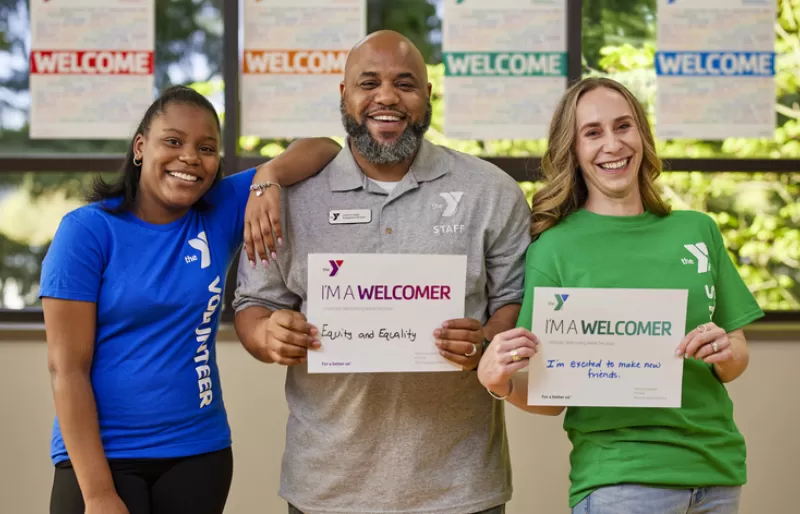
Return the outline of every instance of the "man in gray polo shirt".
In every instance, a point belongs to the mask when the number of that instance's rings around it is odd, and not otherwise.
[[[342,119],[349,136],[341,153],[320,173],[281,191],[281,214],[288,243],[267,269],[251,269],[243,253],[234,303],[237,333],[248,351],[259,360],[287,365],[286,392],[289,414],[279,494],[290,503],[290,511],[308,514],[425,513],[447,514],[502,513],[511,495],[511,476],[502,403],[494,401],[480,385],[473,371],[480,360],[482,341],[515,326],[523,291],[524,256],[528,243],[529,207],[518,185],[507,174],[483,160],[429,143],[423,137],[431,122],[430,90],[424,60],[411,42],[397,33],[382,30],[365,38],[349,54],[342,86]],[[463,254],[467,256],[465,320],[445,320],[435,335],[440,353],[466,371],[415,373],[308,374],[305,355],[320,346],[318,329],[306,321],[308,253],[363,253]]]

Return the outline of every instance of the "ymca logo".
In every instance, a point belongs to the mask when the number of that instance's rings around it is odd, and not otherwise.
[[[557,311],[561,310],[564,304],[567,300],[569,296],[568,294],[557,294],[555,295],[556,303],[554,310]]]
[[[330,222],[334,222],[337,221],[340,216],[341,213],[339,212],[335,212],[331,211],[330,214]]]
[[[210,266],[211,262],[210,253],[207,237],[204,231],[203,231],[198,234],[197,238],[188,240],[188,244],[193,248],[200,251],[201,255],[200,259],[201,261],[201,269],[204,269]],[[196,256],[186,256],[184,260],[188,263],[198,260]]]
[[[697,259],[697,272],[702,274],[710,271],[709,252],[705,243],[701,242],[695,244],[688,244],[683,246]],[[685,258],[681,260],[685,264],[690,264],[694,262],[690,259]]]
[[[330,272],[329,276],[332,277],[336,275],[343,264],[343,260],[329,260],[330,266],[331,264]],[[326,269],[323,271],[327,271],[327,267]]]
[[[447,192],[445,193],[439,193],[446,203],[446,205],[442,214],[443,217],[452,217],[456,212],[460,201],[464,193],[462,192]]]

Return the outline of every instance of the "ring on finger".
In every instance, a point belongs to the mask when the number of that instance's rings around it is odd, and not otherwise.
[[[470,351],[471,352],[464,355],[468,357],[474,356],[477,353],[478,349],[478,348],[477,344],[472,343],[472,345],[473,349]]]
[[[711,347],[712,347],[714,353],[716,353],[719,351],[718,344],[716,341],[714,341],[711,343]]]
[[[518,349],[513,349],[510,353],[511,357],[513,362],[517,362],[521,360],[521,358],[518,354]]]

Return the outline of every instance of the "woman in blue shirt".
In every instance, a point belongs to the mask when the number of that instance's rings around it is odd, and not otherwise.
[[[336,143],[327,139],[300,140],[269,164],[222,179],[220,168],[221,128],[214,107],[199,93],[181,86],[168,89],[146,112],[132,140],[120,178],[114,183],[97,182],[89,197],[90,203],[67,214],[61,222],[42,267],[41,290],[48,346],[48,360],[57,415],[50,449],[55,471],[50,510],[52,514],[218,514],[223,511],[232,477],[231,439],[215,355],[215,342],[227,272],[246,232],[250,259],[275,253],[271,227],[279,231],[279,222],[267,214],[278,212],[278,194],[265,182],[294,183],[326,165],[340,150]],[[251,185],[267,194],[251,194]]]

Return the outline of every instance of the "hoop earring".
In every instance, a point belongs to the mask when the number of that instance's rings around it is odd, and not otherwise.
[[[139,167],[142,165],[142,161],[140,159],[138,163],[136,160],[136,157],[134,156],[132,160],[134,166]]]

